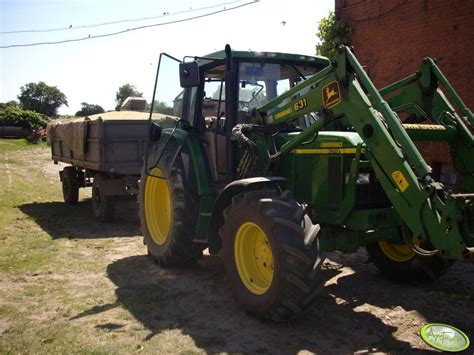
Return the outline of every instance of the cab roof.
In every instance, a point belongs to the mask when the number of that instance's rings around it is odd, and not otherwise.
[[[329,65],[330,63],[329,59],[325,57],[319,56],[309,56],[296,54],[275,52],[266,52],[244,51],[236,51],[232,50],[232,57],[235,59],[241,59],[255,61],[261,60],[268,61],[287,61],[319,65],[321,69]],[[204,58],[209,58],[210,61],[215,60],[226,60],[226,55],[224,50],[205,55],[205,57],[198,61],[200,66],[204,65],[210,62]]]

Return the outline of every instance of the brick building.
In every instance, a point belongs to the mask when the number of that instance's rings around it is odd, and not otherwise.
[[[424,57],[433,57],[437,59],[437,64],[458,92],[468,107],[474,110],[474,0],[335,0],[335,13],[337,18],[342,20],[352,28],[351,43],[358,59],[364,66],[377,87],[381,88],[418,70],[419,65]],[[441,163],[450,163],[450,157],[446,150],[434,145],[427,144],[423,150],[428,161],[437,161]]]

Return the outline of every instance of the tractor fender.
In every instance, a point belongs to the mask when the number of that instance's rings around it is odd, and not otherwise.
[[[287,180],[286,178],[274,176],[275,177],[256,177],[236,180],[228,184],[218,195],[215,201],[211,218],[208,236],[209,254],[217,254],[220,250],[222,245],[220,236],[219,235],[219,230],[224,222],[224,217],[223,210],[231,203],[234,196],[243,192],[254,190],[258,190],[266,188],[277,189],[279,184]]]

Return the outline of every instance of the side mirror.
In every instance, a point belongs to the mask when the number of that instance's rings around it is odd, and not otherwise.
[[[152,142],[156,142],[160,139],[162,131],[162,127],[154,122],[151,122],[150,135],[150,141]]]
[[[180,84],[182,88],[188,88],[195,87],[199,85],[199,68],[197,62],[189,62],[185,63],[179,63],[180,80]]]

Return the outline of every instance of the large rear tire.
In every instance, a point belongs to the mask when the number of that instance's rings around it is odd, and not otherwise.
[[[63,169],[62,174],[62,190],[63,194],[64,202],[69,205],[75,205],[78,203],[79,189],[79,184],[76,167],[68,166]]]
[[[219,231],[223,242],[223,256],[227,275],[236,297],[249,312],[266,319],[277,321],[284,321],[302,314],[313,306],[316,295],[323,285],[320,271],[323,260],[320,256],[317,238],[305,246],[303,222],[303,209],[287,192],[281,193],[271,190],[260,190],[240,194],[234,197],[231,205],[224,210],[225,222]]]
[[[417,254],[406,244],[401,245],[397,244],[393,244],[386,241],[379,241],[379,242],[367,245],[366,249],[369,256],[369,261],[373,262],[383,275],[388,278],[400,282],[423,282],[435,280],[444,274],[454,262],[442,258],[437,255],[431,256],[422,256]]]
[[[191,264],[202,255],[202,251],[207,245],[193,242],[195,235],[198,216],[198,207],[196,198],[192,192],[188,190],[183,174],[182,163],[178,161],[174,165],[167,179],[159,168],[153,168],[149,175],[142,174],[140,181],[140,192],[139,196],[141,225],[145,243],[149,254],[158,265],[165,266],[179,266]]]

